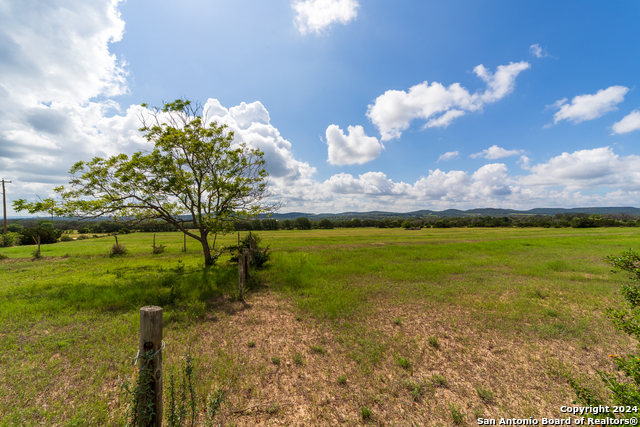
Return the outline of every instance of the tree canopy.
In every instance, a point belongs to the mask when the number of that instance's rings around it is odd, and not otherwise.
[[[104,217],[129,223],[151,220],[165,220],[187,235],[201,242],[206,265],[214,264],[216,258],[215,243],[217,235],[232,231],[234,221],[244,221],[279,209],[279,203],[268,201],[266,163],[260,150],[234,142],[234,134],[227,127],[208,120],[207,114],[199,104],[186,100],[177,100],[157,108],[151,108],[141,115],[142,129],[145,139],[155,145],[152,152],[136,152],[130,157],[125,154],[77,162],[71,169],[69,187],[60,186],[55,189],[61,199],[56,211],[58,215],[83,219],[92,219]],[[34,203],[19,200],[13,203],[17,210],[50,211],[50,204],[38,202]],[[208,234],[214,234],[213,246],[209,247]]]

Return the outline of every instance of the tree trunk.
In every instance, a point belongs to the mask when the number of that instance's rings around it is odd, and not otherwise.
[[[202,232],[201,233],[201,237],[200,241],[202,245],[203,249],[204,256],[205,266],[209,266],[213,265],[213,263],[211,259],[211,252],[209,247],[207,237],[208,233]]]

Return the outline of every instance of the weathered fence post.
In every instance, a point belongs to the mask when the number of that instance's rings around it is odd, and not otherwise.
[[[245,275],[245,268],[244,253],[239,252],[238,255],[238,268],[239,286],[238,291],[239,289],[239,299],[243,300],[243,291]]]
[[[154,232],[153,239],[153,246],[154,250],[156,246],[155,242],[156,244],[156,236]]]
[[[183,251],[184,252],[186,253],[187,252],[186,241],[186,234],[184,234]]]
[[[249,270],[250,256],[250,252],[249,248],[245,248],[243,249],[244,257],[244,272],[245,282],[249,280],[250,279]]]
[[[161,307],[155,306],[145,306],[140,309],[140,330],[139,347],[140,355],[144,355],[151,349],[155,355],[154,358],[148,362],[151,365],[146,368],[151,369],[152,375],[152,388],[154,391],[154,396],[153,409],[155,414],[151,426],[156,427],[162,427],[163,404],[162,395],[163,384],[162,369],[162,365],[163,355],[161,350],[162,346],[162,327],[163,329],[162,315],[163,311]],[[139,364],[141,372],[145,367],[144,358]],[[142,405],[146,405],[145,401]]]
[[[38,240],[37,238],[38,248],[38,255],[40,255],[40,251],[41,239],[39,233],[38,236]]]
[[[249,234],[249,240],[250,248],[249,246],[250,252],[250,259],[253,259],[254,255],[254,248],[255,244],[251,234],[251,231]]]
[[[114,233],[114,237],[115,239],[116,245],[120,245],[118,243],[117,234]]]

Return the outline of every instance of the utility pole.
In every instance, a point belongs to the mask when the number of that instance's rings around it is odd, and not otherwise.
[[[7,226],[6,205],[6,199],[5,182],[7,183],[11,183],[11,181],[7,181],[3,178],[0,180],[2,181],[3,201],[3,214],[4,222],[3,220],[4,226],[4,233],[6,236],[7,232]]]

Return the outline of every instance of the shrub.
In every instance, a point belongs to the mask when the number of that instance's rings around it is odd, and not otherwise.
[[[9,232],[5,235],[0,234],[0,247],[7,247],[12,246],[15,244],[19,244],[20,240],[21,237],[19,233],[11,232]]]
[[[254,240],[254,256],[249,265],[256,268],[262,268],[269,259],[270,257],[268,245],[265,249],[261,249],[260,244],[262,239],[258,234],[252,233],[251,235],[247,234],[241,239],[239,245],[232,245],[224,247],[220,250],[219,255],[223,252],[226,251],[231,254],[230,263],[238,263],[238,253],[242,251],[246,248],[250,248],[250,237]]]
[[[27,228],[23,229],[21,233],[22,237],[22,245],[30,245],[37,244],[37,239],[40,235],[40,243],[45,244],[56,243],[62,234],[62,230],[52,228],[42,227],[35,227],[31,228]]]
[[[614,418],[617,416],[625,418],[638,417],[640,413],[636,410],[640,403],[640,358],[638,354],[617,355],[613,354],[609,356],[618,370],[622,372],[627,379],[622,381],[612,374],[598,371],[598,375],[608,390],[609,399],[602,400],[598,398],[596,393],[573,378],[568,377],[569,384],[573,389],[577,397],[576,402],[591,406],[603,405],[608,407],[622,406],[633,407],[634,411],[615,414],[608,412],[601,415]],[[640,254],[630,249],[619,256],[605,256],[605,262],[613,266],[613,273],[624,271],[631,274],[631,282],[622,286],[621,292],[624,298],[626,307],[617,309],[609,308],[606,313],[613,323],[615,328],[624,332],[640,341]]]
[[[21,224],[17,223],[10,223],[12,224],[8,224],[7,229],[8,232],[20,233],[24,228]]]
[[[165,250],[165,246],[163,245],[154,245],[153,248],[153,252],[151,252],[155,255],[156,254],[160,254],[164,252]]]
[[[121,256],[126,254],[127,250],[124,245],[118,244],[114,244],[111,249],[110,251],[110,255],[111,257],[116,256]]]
[[[268,247],[263,250],[261,250],[254,248],[254,254],[253,258],[250,263],[250,265],[256,268],[262,268],[264,265],[268,260],[270,256],[269,252],[268,254],[269,247]]]
[[[77,238],[76,240],[83,240],[91,238],[85,234],[80,234]]]
[[[73,240],[69,235],[65,234],[64,234],[60,237],[60,241],[62,242],[66,242],[73,241]]]

